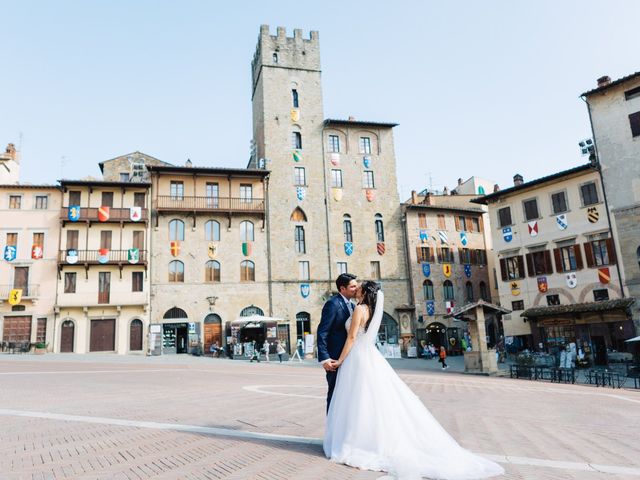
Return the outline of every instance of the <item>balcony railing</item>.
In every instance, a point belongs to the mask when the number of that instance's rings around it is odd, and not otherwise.
[[[129,261],[129,250],[109,250],[108,255],[103,258],[100,254],[100,250],[77,250],[78,254],[77,261],[69,261],[67,250],[60,250],[58,261],[61,264],[112,264],[122,264],[135,263]],[[147,260],[147,250],[139,250],[139,258],[136,264],[146,264]]]
[[[105,222],[143,222],[148,220],[148,211],[144,208],[141,209],[141,218],[138,220],[131,220],[131,213],[129,208],[110,208],[109,219]],[[98,208],[80,208],[80,215],[77,221],[90,221],[99,222],[98,213]],[[68,207],[62,207],[60,215],[60,219],[64,221],[70,221],[68,215]]]
[[[221,211],[254,212],[263,213],[265,209],[264,199],[258,198],[207,197],[188,196],[157,196],[156,207],[159,210],[186,211]]]
[[[39,296],[39,284],[29,284],[26,286],[0,285],[0,300],[8,300],[11,291],[15,289],[22,289],[22,298],[25,299],[31,298],[35,298]]]

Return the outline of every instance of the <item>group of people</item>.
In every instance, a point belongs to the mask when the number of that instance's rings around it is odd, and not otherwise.
[[[270,362],[269,356],[270,348],[271,344],[265,339],[263,343],[261,348],[258,348],[258,343],[254,340],[252,343],[253,348],[250,354],[250,363],[256,361],[260,364],[260,355],[263,354],[266,362]],[[279,359],[279,363],[282,363],[285,352],[286,353],[285,349],[280,340],[277,340],[275,345],[276,347],[276,353]]]
[[[442,363],[442,370],[448,369],[448,365],[446,364],[447,352],[445,346],[440,346],[438,350],[432,342],[427,345],[425,341],[422,341],[422,347],[423,351],[422,356],[427,359],[438,358],[438,362]]]

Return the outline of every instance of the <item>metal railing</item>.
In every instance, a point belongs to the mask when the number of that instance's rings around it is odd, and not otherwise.
[[[129,250],[109,250],[106,261],[100,257],[100,250],[77,250],[77,261],[69,261],[68,256],[68,250],[60,250],[59,254],[58,263],[71,264],[77,263],[82,264],[86,263],[91,264],[108,264],[131,263],[134,263],[129,261]],[[139,250],[139,256],[137,264],[146,263],[147,259],[147,250]]]
[[[34,298],[39,296],[39,284],[29,284],[26,286],[0,285],[0,300],[7,300],[9,297],[11,291],[15,289],[22,289],[22,298]]]
[[[122,221],[127,222],[134,222],[130,217],[130,208],[110,208],[109,213],[109,218],[106,222],[118,222]],[[78,221],[99,221],[98,214],[98,208],[83,208],[80,209],[80,215]],[[68,215],[68,207],[62,207],[60,215],[60,219],[70,221]],[[141,208],[141,217],[139,221],[146,221],[148,218],[148,212],[146,208]]]
[[[264,212],[265,208],[265,204],[264,199],[258,198],[213,197],[197,196],[158,196],[155,207],[159,210],[168,210],[205,211],[218,210],[227,211]]]

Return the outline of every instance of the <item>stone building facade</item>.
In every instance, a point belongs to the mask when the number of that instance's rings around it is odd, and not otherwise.
[[[633,298],[640,298],[640,239],[638,226],[640,222],[640,73],[636,73],[612,82],[607,76],[599,79],[597,88],[583,94],[587,105],[596,147],[595,155],[600,166],[612,225],[618,240],[618,255],[620,259],[620,271],[627,295]],[[637,335],[640,334],[640,302],[635,302],[631,307]]]

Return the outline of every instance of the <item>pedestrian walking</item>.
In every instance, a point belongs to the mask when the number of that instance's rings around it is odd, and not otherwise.
[[[446,350],[444,346],[442,346],[440,347],[439,358],[439,362],[443,363],[442,364],[442,369],[444,370],[448,368],[448,366],[446,363],[446,359],[447,355]]]
[[[264,353],[266,360],[266,362],[269,362],[269,350],[270,346],[269,342],[265,339],[265,340],[262,347],[262,352]]]
[[[276,343],[276,352],[278,356],[280,364],[283,360],[283,356],[285,352],[285,350],[280,341],[278,340]]]
[[[252,351],[250,355],[250,364],[251,362],[252,364],[255,359],[260,364],[259,351],[255,340],[251,341]]]

